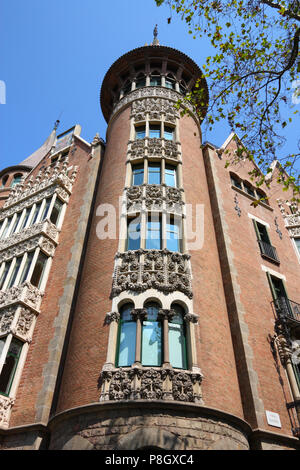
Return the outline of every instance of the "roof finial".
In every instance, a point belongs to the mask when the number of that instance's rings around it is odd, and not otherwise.
[[[153,33],[154,37],[152,45],[159,45],[159,40],[157,39],[158,31],[157,25],[156,23]]]
[[[60,122],[59,120],[56,120],[54,124],[54,130],[57,130],[58,127]]]

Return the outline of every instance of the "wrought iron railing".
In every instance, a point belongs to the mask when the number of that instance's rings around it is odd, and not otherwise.
[[[269,244],[269,243],[259,240],[258,239],[259,247],[260,245],[261,254],[266,257],[278,263],[280,262],[277,253],[276,248]]]
[[[289,299],[285,297],[281,297],[272,302],[274,306],[275,311],[278,319],[285,319],[289,318],[296,321],[300,322],[300,304]]]

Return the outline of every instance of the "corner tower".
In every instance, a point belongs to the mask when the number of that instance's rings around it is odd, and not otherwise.
[[[186,55],[172,48],[158,45],[155,38],[154,44],[132,50],[117,60],[104,77],[100,98],[103,114],[108,123],[106,148],[101,170],[85,254],[66,358],[52,425],[51,449],[90,445],[98,449],[141,449],[147,447],[159,447],[165,449],[195,449],[214,448],[215,440],[222,437],[216,448],[222,448],[230,442],[231,448],[248,448],[248,425],[244,422],[218,254],[209,194],[201,147],[201,121],[205,115],[206,106],[197,111],[182,99],[182,105],[188,112],[182,117],[175,104],[191,90],[202,73],[198,66]],[[80,418],[80,429],[74,436],[72,423],[60,419],[72,408],[71,422]],[[224,393],[230,379],[230,393]]]

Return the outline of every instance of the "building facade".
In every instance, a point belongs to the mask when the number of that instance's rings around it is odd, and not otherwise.
[[[254,164],[245,159],[226,168],[227,155],[234,155],[241,142],[233,133],[220,148],[202,141],[201,128],[209,98],[205,79],[201,82],[208,100],[196,110],[183,99],[201,76],[201,71],[189,57],[177,50],[159,45],[156,37],[151,45],[130,51],[115,62],[105,76],[100,95],[101,109],[108,124],[106,143],[96,135],[91,144],[82,138],[79,124],[58,136],[55,128],[42,147],[20,164],[1,170],[0,214],[0,449],[96,449],[115,450],[162,449],[173,450],[228,449],[299,449],[300,425],[300,292],[300,215],[297,207],[288,203],[292,194],[282,192],[275,180],[280,169],[275,160],[269,186],[255,187],[248,176]]]

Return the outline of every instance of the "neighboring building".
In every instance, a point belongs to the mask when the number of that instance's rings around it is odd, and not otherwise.
[[[182,105],[188,112],[183,115],[173,105],[191,89],[202,72],[191,59],[177,50],[159,45],[155,37],[153,44],[130,51],[115,62],[104,77],[101,93],[101,107],[108,124],[106,145],[97,135],[90,144],[80,137],[80,125],[59,136],[53,131],[43,146],[20,165],[2,170],[0,228],[0,449],[166,449],[170,450],[221,449],[299,449],[300,423],[300,367],[296,360],[300,342],[300,213],[286,203],[291,194],[283,193],[276,182],[279,166],[274,162],[270,185],[257,188],[251,183],[248,172],[254,165],[247,160],[225,168],[226,150],[233,155],[240,142],[232,133],[221,148],[202,143],[200,124],[205,115],[206,105],[196,111],[183,101]]]

